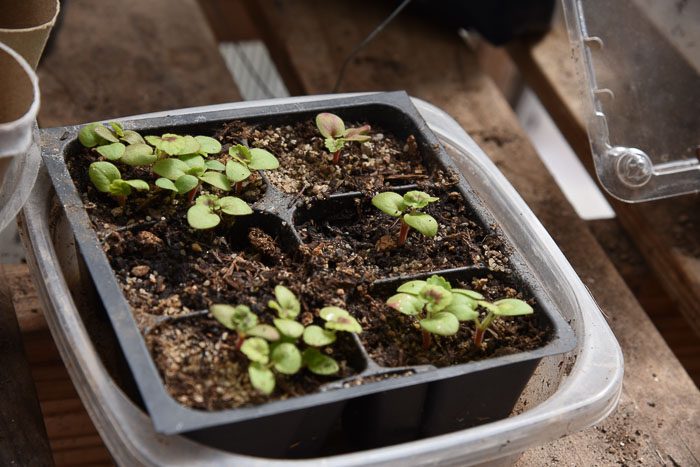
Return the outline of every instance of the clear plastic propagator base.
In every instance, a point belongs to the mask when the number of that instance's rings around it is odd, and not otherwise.
[[[566,19],[578,74],[583,80],[585,117],[596,169],[600,182],[610,194],[624,201],[640,202],[700,191],[700,0],[670,1],[648,0],[563,0]]]

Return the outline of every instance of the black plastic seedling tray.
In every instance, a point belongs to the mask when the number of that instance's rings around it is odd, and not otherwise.
[[[372,361],[358,338],[354,339],[357,349],[354,359],[359,372],[353,377],[374,380],[386,373],[393,377],[355,386],[351,381],[338,381],[325,385],[320,392],[252,407],[209,412],[188,408],[175,401],[166,390],[131,311],[99,242],[66,167],[65,156],[81,149],[77,137],[80,126],[42,130],[44,161],[86,263],[147,410],[158,432],[169,434],[180,433],[206,444],[236,452],[267,457],[311,457],[326,453],[328,433],[342,433],[341,449],[357,449],[391,444],[453,431],[507,417],[542,357],[564,353],[574,349],[576,342],[573,332],[553,306],[543,288],[530,273],[520,252],[510,253],[509,262],[513,272],[500,278],[535,299],[538,319],[552,330],[550,343],[535,350],[442,368],[423,366],[395,368],[381,367]],[[132,120],[120,120],[124,127],[148,134],[176,133],[211,134],[225,122],[233,120],[279,124],[312,119],[321,111],[335,112],[346,121],[366,121],[389,130],[401,139],[414,135],[429,169],[458,170],[403,91],[311,102]],[[269,184],[263,198],[253,206],[257,213],[248,220],[281,239],[283,249],[295,250],[302,242],[294,226],[299,217],[321,215],[326,209],[359,195],[351,193],[332,195],[310,211],[295,207],[292,198]],[[472,191],[467,181],[460,175],[458,190],[486,231],[494,223],[492,216]],[[420,276],[439,274],[451,279],[468,280],[471,276],[496,273],[475,267],[465,267],[448,271],[436,270]],[[383,279],[371,285],[369,292],[388,295],[407,277]]]

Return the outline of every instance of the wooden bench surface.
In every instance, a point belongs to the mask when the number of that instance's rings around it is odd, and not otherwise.
[[[518,463],[523,466],[562,463],[568,465],[609,465],[617,462],[634,463],[696,465],[700,444],[700,393],[666,345],[584,222],[579,219],[547,172],[505,100],[489,78],[481,71],[475,55],[456,35],[406,13],[399,16],[349,65],[340,92],[403,89],[442,108],[456,119],[494,161],[544,224],[601,306],[623,349],[626,364],[622,398],[618,409],[599,425],[526,452]],[[135,0],[120,2],[121,13],[114,12],[114,4],[76,0],[70,2],[50,52],[40,66],[43,106],[40,115],[40,126],[65,125],[137,113],[240,99],[230,76],[226,74],[212,37],[194,0],[139,2]],[[319,0],[276,1],[266,0],[245,2],[292,94],[329,93],[345,55],[389,14],[390,2],[326,2]],[[14,299],[56,464],[107,464],[111,462],[66,376],[41,317],[35,295],[27,289]],[[26,282],[26,268],[19,267],[11,273]],[[174,29],[163,25],[172,19],[179,26]],[[225,19],[235,28],[236,17]],[[167,62],[156,64],[156,57]]]

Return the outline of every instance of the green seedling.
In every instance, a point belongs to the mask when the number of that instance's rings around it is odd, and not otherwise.
[[[343,120],[335,114],[325,112],[317,115],[316,120],[316,124],[320,132],[325,139],[324,143],[326,147],[333,155],[333,163],[338,164],[340,151],[347,141],[366,142],[372,138],[367,134],[371,128],[368,124],[357,128],[350,128],[346,129]]]
[[[441,335],[452,335],[457,333],[459,329],[459,322],[468,321],[473,321],[477,327],[474,339],[474,347],[481,348],[485,329],[498,317],[523,315],[532,313],[533,309],[522,300],[507,298],[492,303],[484,299],[483,295],[473,290],[454,288],[441,276],[431,276],[427,281],[415,280],[404,283],[397,289],[399,293],[386,300],[389,306],[402,313],[412,316],[417,316],[423,332],[423,347],[428,350],[430,343],[430,333]],[[479,321],[479,307],[488,311],[487,315],[483,320]]]
[[[269,301],[268,306],[277,312],[277,317],[273,319],[274,326],[259,324],[256,316],[245,306],[232,307],[227,305],[214,305],[211,310],[217,320],[230,329],[234,329],[238,334],[237,347],[250,361],[248,371],[251,385],[265,394],[271,394],[276,384],[274,370],[283,374],[296,374],[304,365],[314,374],[327,375],[336,373],[339,369],[338,363],[331,357],[321,352],[318,348],[336,342],[336,331],[361,332],[361,326],[345,310],[335,307],[322,308],[320,315],[325,321],[325,329],[315,325],[305,326],[295,319],[301,311],[300,304],[294,293],[284,286],[278,285],[275,289],[275,299]],[[300,351],[297,344],[300,337],[308,347]]]
[[[231,196],[227,196],[220,198],[215,195],[200,195],[197,199],[194,205],[189,208],[187,214],[187,220],[191,227],[200,230],[210,229],[216,227],[221,221],[220,213],[236,216],[249,215],[254,212],[246,202],[239,198]]]
[[[106,161],[93,162],[89,167],[89,177],[97,189],[102,192],[109,193],[117,198],[118,202],[123,208],[127,197],[132,193],[132,189],[149,191],[149,186],[147,182],[138,179],[128,180],[122,180],[120,170],[113,164]]]
[[[439,276],[433,276],[425,281],[421,280],[415,280],[404,283],[397,289],[399,293],[387,299],[387,304],[392,308],[404,314],[417,317],[423,336],[423,348],[429,349],[431,341],[431,334],[446,336],[455,335],[459,330],[459,322],[478,318],[477,307],[477,300],[483,297],[479,294],[470,290],[453,288],[445,279]]]
[[[156,153],[159,159],[163,159],[167,156],[179,156],[199,154],[205,157],[210,154],[218,154],[221,150],[221,145],[216,139],[204,136],[194,136],[187,135],[183,136],[169,133],[161,136],[155,136],[151,135],[145,137],[147,142],[156,148]]]
[[[431,216],[417,210],[425,208],[429,203],[439,200],[435,197],[432,197],[425,192],[415,191],[409,191],[403,196],[393,192],[386,192],[378,194],[372,198],[372,204],[382,211],[394,217],[399,217],[401,221],[401,228],[399,234],[398,243],[399,247],[404,245],[408,234],[409,226],[412,227],[427,237],[432,237],[436,235],[438,226],[437,221]]]
[[[181,194],[188,193],[188,200],[193,201],[201,181],[225,191],[229,191],[231,187],[229,180],[223,173],[225,166],[217,160],[206,160],[199,154],[181,155],[177,158],[167,158],[157,161],[153,167],[153,171],[161,177],[156,180],[156,186]]]
[[[261,337],[270,340],[278,340],[280,336],[278,330],[269,325],[258,323],[258,317],[250,311],[249,306],[241,305],[235,307],[223,304],[212,305],[210,310],[213,315],[221,324],[237,333],[236,350],[239,350],[247,337]]]
[[[242,188],[242,184],[251,174],[251,170],[273,170],[279,168],[279,162],[275,156],[266,150],[257,148],[249,148],[241,144],[229,147],[229,153],[233,158],[226,163],[226,176],[232,182],[236,183],[236,187],[235,194],[240,194]]]
[[[126,165],[135,166],[144,166],[152,163],[158,158],[153,153],[153,149],[148,145],[138,133],[132,130],[124,130],[120,124],[116,122],[110,122],[111,130],[99,123],[92,123],[83,127],[79,134],[79,139],[84,146],[94,148],[103,158],[112,161],[120,161]]]
[[[533,313],[532,307],[522,300],[510,298],[495,301],[493,303],[483,300],[479,300],[477,304],[487,310],[487,315],[484,319],[480,321],[476,317],[474,320],[476,327],[476,333],[474,339],[474,346],[481,349],[485,330],[498,318],[504,317],[525,315]]]

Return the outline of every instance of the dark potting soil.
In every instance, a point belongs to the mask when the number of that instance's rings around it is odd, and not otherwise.
[[[358,350],[349,335],[343,337],[329,350],[340,364],[340,374],[323,378],[304,370],[293,376],[277,374],[274,394],[264,397],[248,383],[247,359],[235,350],[235,336],[207,314],[196,317],[176,318],[219,303],[248,305],[263,323],[271,323],[274,314],[267,306],[276,285],[285,285],[296,294],[302,305],[300,322],[322,324],[317,311],[326,306],[346,307],[362,324],[361,340],[376,363],[392,367],[417,364],[443,366],[539,347],[549,339],[549,330],[540,328],[537,314],[498,321],[486,335],[484,349],[471,348],[473,325],[463,324],[458,336],[434,338],[430,351],[422,349],[422,336],[414,319],[394,311],[384,304],[389,295],[375,293],[370,284],[377,279],[464,266],[478,266],[486,272],[464,287],[479,291],[489,298],[520,297],[522,293],[489,276],[488,271],[509,273],[508,250],[495,230],[481,226],[456,189],[455,177],[437,170],[427,171],[413,138],[400,142],[389,133],[374,127],[370,143],[350,143],[341,151],[340,167],[334,167],[312,122],[277,128],[252,126],[239,121],[224,125],[217,135],[224,147],[217,159],[226,162],[229,145],[241,143],[270,150],[280,161],[280,170],[265,172],[265,177],[281,190],[300,199],[296,227],[304,243],[296,246],[287,226],[274,216],[259,212],[233,220],[225,215],[220,226],[204,232],[190,228],[185,217],[190,204],[185,196],[173,199],[165,190],[134,193],[122,209],[111,196],[97,191],[88,178],[88,164],[101,158],[94,150],[81,149],[66,162],[102,245],[170,394],[184,405],[208,411],[252,405],[317,391],[323,384],[362,372]],[[371,195],[413,182],[440,199],[425,210],[439,221],[438,235],[430,239],[412,231],[405,246],[397,248],[395,219],[372,207]],[[315,203],[327,203],[328,193],[358,191],[364,193],[343,208],[318,216]],[[240,195],[251,204],[264,196],[265,181],[257,174]],[[119,165],[124,179],[142,178],[153,187],[155,179],[147,169]],[[203,185],[199,194],[220,191]]]

